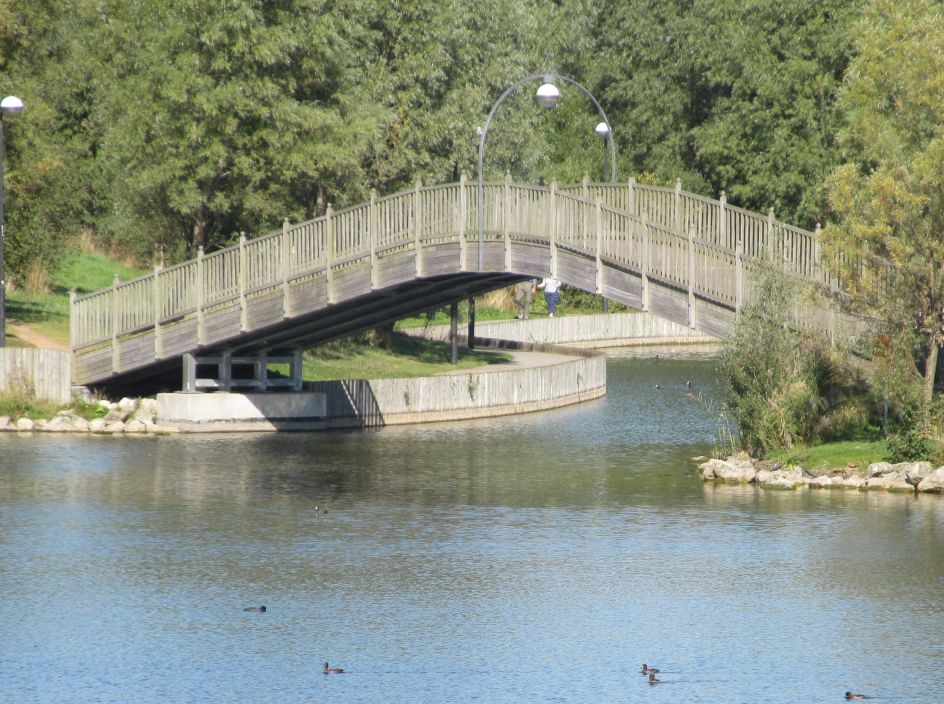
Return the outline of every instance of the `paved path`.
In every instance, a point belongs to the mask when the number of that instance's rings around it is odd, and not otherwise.
[[[453,370],[442,372],[436,375],[449,375],[506,371],[512,368],[520,368],[548,366],[572,360],[575,356],[552,353],[516,350],[501,350],[500,352],[513,356],[511,361],[492,364],[487,364],[475,367]]]
[[[46,349],[57,349],[66,351],[70,350],[67,344],[54,340],[24,324],[11,320],[6,320],[7,331],[15,336],[20,340],[30,346]]]

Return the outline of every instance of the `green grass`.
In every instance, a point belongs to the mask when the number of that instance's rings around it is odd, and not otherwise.
[[[53,402],[38,400],[25,393],[14,391],[0,391],[0,416],[8,416],[15,419],[25,417],[35,420],[52,418],[64,406]]]
[[[797,464],[807,469],[819,471],[853,466],[863,469],[873,462],[887,461],[889,457],[889,450],[884,440],[851,440],[834,442],[808,447],[796,446],[790,449],[780,450],[769,454],[766,459],[788,464]]]
[[[115,273],[123,280],[129,280],[146,273],[127,266],[101,255],[93,255],[74,252],[68,256],[62,267],[53,274],[51,285],[51,292],[47,294],[32,294],[22,290],[8,291],[6,299],[6,311],[8,319],[14,319],[59,342],[69,343],[69,295],[72,288],[80,295],[111,286]]]
[[[426,326],[447,325],[451,322],[448,309],[440,308],[435,310],[432,320],[426,314],[422,314],[406,317],[397,322],[397,327],[401,329],[421,328]],[[489,321],[515,319],[515,314],[505,310],[476,306],[476,321]],[[467,305],[461,304],[459,314],[460,326],[466,326],[468,321]],[[460,334],[464,334],[465,330],[460,330]]]
[[[514,356],[505,352],[459,349],[459,362],[457,366],[451,365],[451,351],[449,345],[415,338],[394,333],[390,350],[368,346],[356,340],[345,340],[334,342],[306,352],[303,365],[304,380],[312,381],[345,379],[396,378],[413,378],[486,365],[510,362]]]

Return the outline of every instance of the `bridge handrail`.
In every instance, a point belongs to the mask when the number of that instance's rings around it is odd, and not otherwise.
[[[465,182],[416,187],[355,205],[264,234],[198,257],[99,291],[72,298],[72,348],[92,346],[151,326],[157,327],[193,314],[202,314],[246,296],[288,285],[289,280],[322,272],[392,249],[416,247],[438,241],[458,241],[464,248],[477,229],[475,185]],[[508,180],[484,183],[484,231],[487,238],[523,235],[573,248],[593,257],[597,238],[593,231],[598,208],[607,235],[601,235],[600,255],[647,272],[681,286],[686,276],[698,277],[700,286],[727,301],[735,300],[729,283],[709,278],[710,263],[718,267],[722,258],[759,259],[777,253],[789,272],[823,283],[831,283],[819,265],[818,243],[812,233],[706,197],[671,188],[636,184],[582,184],[559,187],[512,183]],[[697,250],[698,266],[681,261]],[[644,248],[648,261],[641,261]]]

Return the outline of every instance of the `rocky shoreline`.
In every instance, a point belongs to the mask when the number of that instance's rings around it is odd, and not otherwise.
[[[853,467],[814,472],[798,466],[785,467],[777,463],[753,459],[743,452],[724,459],[711,459],[698,465],[704,480],[731,483],[753,483],[766,488],[788,490],[802,488],[875,490],[916,493],[944,493],[944,466],[936,468],[929,462],[910,462],[894,464],[883,462],[871,463],[865,472]]]
[[[157,401],[151,398],[134,399],[123,398],[117,402],[102,400],[97,402],[101,415],[90,420],[77,415],[74,409],[68,409],[61,411],[51,419],[12,418],[8,416],[0,416],[0,432],[46,432],[114,435],[161,435],[179,433],[179,428],[159,425],[155,421]]]

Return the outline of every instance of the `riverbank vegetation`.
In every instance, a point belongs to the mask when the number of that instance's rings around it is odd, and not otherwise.
[[[939,351],[944,332],[944,175],[939,168],[944,152],[944,8],[931,0],[875,0],[853,25],[853,56],[835,103],[842,119],[837,134],[843,160],[826,183],[832,218],[823,233],[824,254],[848,296],[847,304],[872,323],[857,342],[855,352],[831,348],[828,341],[787,328],[786,313],[803,294],[772,268],[764,277],[758,293],[724,351],[721,365],[732,419],[746,448],[758,455],[792,451],[792,447],[839,440],[884,440],[892,461],[919,459],[944,461],[944,403],[934,397]]]

